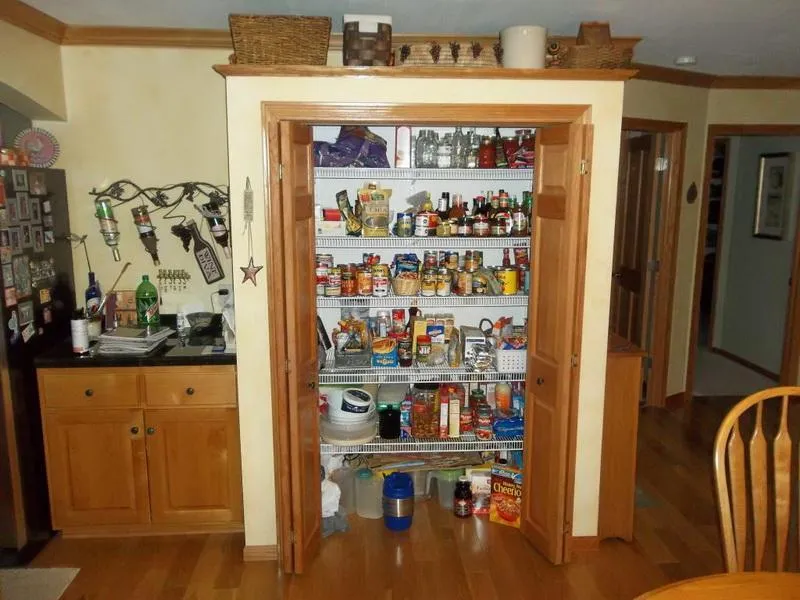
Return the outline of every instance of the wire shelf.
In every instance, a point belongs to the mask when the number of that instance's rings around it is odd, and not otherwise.
[[[530,237],[395,237],[371,237],[331,236],[317,235],[316,240],[316,248],[391,248],[408,249],[421,248],[428,249],[441,248],[464,249],[480,249],[530,247]]]
[[[510,296],[499,296],[477,295],[461,296],[457,295],[425,297],[421,296],[398,296],[391,293],[385,297],[366,297],[362,296],[352,297],[333,297],[317,296],[317,308],[364,307],[372,307],[379,308],[383,307],[394,308],[417,307],[423,308],[436,307],[491,306],[528,306],[528,295],[522,294]]]
[[[320,446],[322,454],[378,454],[401,453],[434,453],[512,450],[523,450],[523,437],[498,436],[490,440],[477,440],[473,434],[465,434],[460,438],[436,439],[420,439],[414,438],[395,440],[386,440],[376,437],[374,441],[357,445],[344,445],[332,444],[323,442]]]
[[[533,180],[534,169],[425,169],[409,168],[405,169],[383,168],[359,168],[315,167],[314,172],[316,179],[369,179],[392,180],[471,180],[492,181]]]
[[[471,372],[462,367],[457,368],[443,367],[334,367],[334,354],[331,349],[327,354],[325,367],[319,373],[319,384],[351,384],[384,383],[435,383],[458,382],[466,383],[475,382],[524,381],[526,376],[525,372],[498,372],[494,370],[482,372]]]

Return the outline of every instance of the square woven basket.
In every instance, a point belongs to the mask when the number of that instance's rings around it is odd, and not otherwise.
[[[229,22],[234,50],[231,62],[238,64],[281,65],[326,65],[330,35],[331,21],[330,17],[314,17],[283,15],[229,15]]]

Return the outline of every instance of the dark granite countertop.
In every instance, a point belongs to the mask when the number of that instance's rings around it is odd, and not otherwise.
[[[81,356],[73,354],[71,344],[68,340],[39,355],[34,361],[37,368],[76,368],[99,367],[178,366],[229,365],[236,365],[236,355],[219,352],[200,355],[186,355],[180,351],[172,352],[179,344],[177,340],[169,339],[165,345],[145,356],[107,356],[95,355]]]

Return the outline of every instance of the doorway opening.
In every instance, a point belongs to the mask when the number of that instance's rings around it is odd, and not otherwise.
[[[680,195],[686,123],[624,118],[623,122],[611,294],[610,331],[645,352],[642,376],[642,403],[651,406],[666,406],[669,342],[680,204]]]
[[[800,191],[800,126],[737,126],[715,125],[709,127],[695,282],[695,292],[686,397],[741,397],[777,384],[795,384],[798,372],[797,316],[798,236],[798,195]]]

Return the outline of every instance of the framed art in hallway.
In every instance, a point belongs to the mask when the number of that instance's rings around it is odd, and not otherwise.
[[[763,154],[759,158],[758,181],[753,236],[763,238],[780,240],[784,237],[787,214],[787,204],[789,193],[791,170],[791,156],[788,152],[787,153]]]

